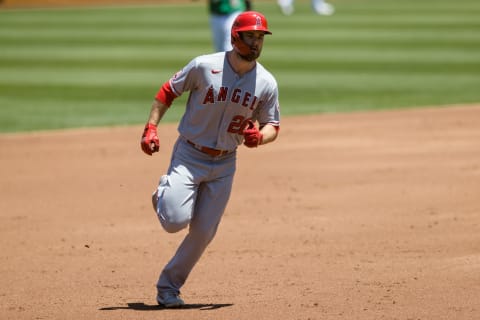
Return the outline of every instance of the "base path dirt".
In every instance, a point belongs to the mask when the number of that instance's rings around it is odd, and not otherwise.
[[[161,310],[155,304],[155,284],[160,271],[186,233],[168,234],[161,229],[150,203],[150,195],[167,166],[176,134],[176,124],[162,124],[159,128],[161,151],[150,158],[140,151],[139,141],[143,126],[0,135],[0,319],[27,319],[164,319],[249,319],[354,319],[358,320],[385,319],[480,319],[480,106],[453,106],[446,108],[431,108],[391,111],[284,117],[278,142],[257,149],[239,148],[237,173],[232,196],[216,237],[192,273],[182,292],[188,306],[180,310]]]

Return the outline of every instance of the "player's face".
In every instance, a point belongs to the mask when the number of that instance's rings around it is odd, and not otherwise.
[[[250,49],[248,54],[242,56],[245,60],[250,61],[256,60],[260,55],[263,46],[263,42],[265,33],[262,31],[245,31],[247,32],[242,32],[240,36],[241,36],[242,40],[246,46]]]

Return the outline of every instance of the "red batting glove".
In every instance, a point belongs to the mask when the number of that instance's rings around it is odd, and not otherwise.
[[[249,121],[247,126],[243,133],[244,135],[244,145],[250,148],[254,148],[261,144],[263,139],[263,135],[259,130],[254,124],[252,121]]]
[[[159,150],[159,139],[157,135],[157,126],[154,125],[148,122],[145,126],[143,134],[141,140],[141,147],[144,152],[148,155],[152,155],[153,152],[158,152]]]

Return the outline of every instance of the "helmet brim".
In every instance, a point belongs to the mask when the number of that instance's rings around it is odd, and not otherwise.
[[[269,30],[262,27],[256,28],[257,27],[247,26],[249,27],[242,28],[238,28],[234,31],[238,32],[255,31],[262,31],[266,34],[272,35],[271,34],[273,33],[269,31]]]

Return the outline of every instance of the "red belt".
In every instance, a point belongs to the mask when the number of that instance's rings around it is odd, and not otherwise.
[[[220,150],[207,147],[198,145],[193,142],[189,140],[186,140],[187,142],[188,143],[200,151],[213,157],[221,156],[226,154],[230,152],[227,150]]]

